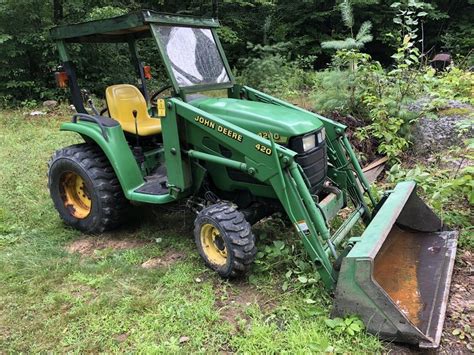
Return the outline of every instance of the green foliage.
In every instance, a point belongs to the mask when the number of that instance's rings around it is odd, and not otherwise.
[[[405,109],[401,109],[398,102],[392,97],[381,97],[367,93],[362,101],[367,105],[372,122],[368,125],[359,129],[356,133],[357,138],[361,140],[367,139],[370,136],[377,138],[379,145],[377,151],[382,154],[387,156],[391,159],[395,159],[400,156],[402,152],[408,148],[409,144],[407,137],[401,134],[404,126],[410,124],[416,114],[414,114]]]
[[[2,351],[8,353],[77,352],[130,353],[217,353],[223,349],[238,353],[267,353],[348,352],[373,353],[382,350],[381,342],[374,336],[361,331],[354,336],[337,332],[326,326],[324,320],[329,317],[330,297],[321,287],[307,286],[319,294],[308,304],[306,294],[292,289],[299,281],[293,282],[287,292],[281,292],[281,284],[286,279],[283,272],[273,269],[258,273],[258,284],[255,288],[245,281],[231,282],[224,280],[204,266],[198,255],[192,237],[192,217],[184,219],[182,212],[171,213],[168,208],[158,210],[159,220],[145,208],[136,207],[129,225],[101,237],[84,235],[65,226],[60,220],[48,195],[45,163],[55,149],[78,142],[79,137],[59,130],[60,123],[69,119],[69,109],[60,107],[56,113],[30,119],[20,111],[0,111],[0,118],[0,232],[0,340]],[[72,242],[107,240],[129,241],[135,248],[126,250],[113,249],[91,250],[91,255],[70,254],[65,250]],[[167,266],[144,270],[139,264],[153,257],[161,258],[177,251],[186,256]],[[287,249],[286,235],[279,224],[272,239],[284,241]],[[264,242],[273,246],[270,238]]]
[[[317,299],[325,298],[319,288],[320,277],[312,262],[307,258],[301,239],[296,236],[292,226],[284,226],[282,220],[276,218],[267,221],[261,226],[256,229],[259,242],[255,265],[253,269],[254,275],[258,275],[263,273],[274,272],[284,276],[281,286],[282,292],[292,292],[296,291],[303,296],[305,304],[315,304]],[[283,234],[289,236],[284,240],[274,238]]]
[[[248,47],[250,55],[248,58],[242,59],[242,65],[244,68],[238,75],[238,81],[266,92],[277,96],[290,97],[298,95],[300,90],[304,89],[304,80],[305,72],[295,63],[290,61],[287,56],[289,43],[278,43],[274,45],[254,45],[249,43]]]
[[[469,209],[474,205],[474,168],[469,165],[463,168],[457,169],[440,169],[438,166],[434,167],[428,167],[419,165],[407,170],[401,168],[400,164],[395,164],[390,170],[388,175],[389,181],[394,182],[409,180],[414,180],[422,190],[424,195],[428,202],[443,218],[449,224],[470,227]],[[472,153],[467,153],[466,159],[470,159],[469,161],[474,161],[474,157]]]
[[[338,51],[334,57],[333,64],[337,69],[320,73],[319,78],[319,84],[313,96],[314,104],[318,111],[329,113],[336,111],[341,114],[350,114],[366,124],[356,131],[356,137],[362,141],[372,137],[376,138],[379,143],[377,152],[395,159],[409,146],[409,127],[419,114],[407,110],[406,105],[410,98],[414,97],[417,88],[415,80],[419,74],[406,67],[405,61],[388,73],[383,69],[380,63],[372,60],[369,55],[351,51]],[[339,70],[348,63],[352,63],[352,70]]]
[[[435,76],[434,70],[425,77],[426,89],[434,101],[435,108],[441,108],[445,105],[447,100],[456,100],[467,103],[474,104],[473,88],[474,78],[474,73],[453,67]]]
[[[393,2],[390,7],[396,9],[397,11],[396,15],[393,20],[394,23],[400,26],[399,36],[403,38],[408,35],[412,40],[417,40],[420,29],[423,25],[423,20],[429,13],[425,11],[431,11],[434,9],[431,4],[415,0],[408,0],[401,2]],[[419,38],[417,42],[423,43],[423,38]]]
[[[339,6],[341,13],[342,18],[345,26],[352,31],[352,29],[354,25],[354,20],[353,13],[350,1],[348,0],[343,0]]]
[[[349,49],[361,49],[366,44],[370,42],[373,38],[370,32],[372,26],[372,22],[368,21],[363,22],[356,36],[353,35],[354,20],[352,8],[350,0],[345,0],[339,5],[344,25],[350,30],[351,37],[349,37],[343,40],[337,40],[325,41],[321,43],[321,47],[323,48],[340,50]]]
[[[119,16],[128,13],[128,11],[126,8],[111,6],[106,6],[102,7],[94,7],[90,12],[87,17],[87,20],[97,20],[102,19]]]
[[[222,26],[217,29],[217,32],[221,41],[225,43],[231,44],[235,44],[239,42],[239,38],[237,32],[231,29],[230,27],[226,26]]]
[[[446,46],[455,57],[466,56],[465,67],[471,66],[468,53],[472,48],[472,5],[469,0],[461,0],[450,6],[439,0],[432,1],[428,10],[425,3],[409,1],[393,8],[390,1],[360,0],[344,1],[341,8],[328,1],[256,1],[228,0],[218,4],[219,20],[223,26],[219,31],[231,65],[243,72],[245,64],[241,59],[253,56],[259,59],[260,53],[248,51],[247,41],[258,45],[271,46],[276,43],[290,43],[282,59],[268,66],[284,65],[285,74],[281,78],[300,73],[287,62],[304,59],[304,69],[322,68],[330,59],[329,51],[321,48],[321,42],[342,39],[343,47],[334,48],[360,47],[362,43],[369,43],[372,36],[377,39],[365,48],[386,67],[392,60],[388,54],[392,52],[396,35],[386,38],[385,33],[397,33],[401,25],[390,21],[394,11],[407,11],[415,4],[423,4],[422,8],[415,8],[417,16],[406,13],[403,18],[404,26],[420,28],[422,21],[425,35],[425,48]],[[49,29],[55,25],[114,16],[144,8],[167,12],[211,17],[213,13],[213,2],[185,0],[177,2],[142,0],[129,1],[56,0],[48,2],[35,0],[14,1],[6,0],[0,3],[0,106],[16,105],[25,100],[68,99],[68,93],[55,87],[52,73],[59,62],[55,48],[49,37]],[[131,82],[133,71],[128,65],[128,56],[126,52],[109,45],[85,46],[74,45],[70,47],[82,85],[102,97],[104,88],[115,81]],[[150,54],[142,53],[143,61],[153,66],[160,84],[166,80],[155,49],[147,44],[141,48],[152,49]],[[344,38],[349,28],[354,28],[354,18],[362,21],[358,33],[352,33],[345,43]],[[300,90],[298,83],[289,83],[289,89],[283,88],[275,91],[283,94]],[[273,85],[268,82],[261,86],[272,90],[281,87],[280,83]],[[405,15],[412,18],[411,23],[404,20]],[[341,15],[341,10],[345,21],[340,21]],[[118,72],[115,68],[125,68]],[[277,79],[285,85],[285,80]]]
[[[325,322],[328,327],[340,333],[346,333],[352,336],[364,330],[365,328],[363,323],[358,317],[354,316],[350,316],[343,319],[337,317],[333,319],[326,319]]]
[[[352,50],[340,50],[333,56],[332,65],[334,69],[319,73],[316,77],[316,88],[313,95],[314,105],[318,111],[329,114],[334,113],[352,116],[366,124],[358,128],[355,135],[361,142],[374,137],[378,142],[377,152],[387,156],[392,160],[399,160],[400,156],[410,146],[410,126],[422,115],[444,107],[449,99],[457,99],[464,102],[472,103],[472,73],[453,68],[436,76],[434,69],[423,67],[420,62],[420,51],[416,45],[418,20],[409,20],[413,18],[424,18],[427,14],[421,9],[429,9],[429,5],[409,1],[407,9],[400,9],[395,22],[401,26],[400,32],[403,36],[395,54],[391,56],[395,61],[395,66],[390,70],[384,70],[379,62],[373,61],[369,55]],[[430,98],[421,113],[408,110],[408,103],[419,98],[420,91]],[[393,7],[402,7],[401,3],[395,3]],[[350,70],[340,70],[348,66]]]
[[[326,70],[317,73],[316,78],[317,85],[312,93],[312,97],[315,109],[319,112],[325,114],[329,114],[334,112],[338,112],[344,114],[348,114],[353,112],[357,112],[357,107],[361,102],[360,98],[351,88],[359,88],[356,84],[354,75],[347,70]]]

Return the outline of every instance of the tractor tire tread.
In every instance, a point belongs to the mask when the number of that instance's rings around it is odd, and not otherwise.
[[[87,229],[79,228],[85,232],[92,233],[99,233],[116,228],[123,222],[123,218],[129,207],[129,203],[124,195],[119,181],[110,163],[100,147],[92,144],[84,143],[69,146],[56,151],[48,163],[48,171],[50,171],[55,162],[61,159],[67,159],[72,161],[83,169],[92,181],[95,193],[100,201],[100,210],[98,215],[93,216],[92,222],[88,224]],[[51,177],[48,173],[48,188],[51,189]]]
[[[233,205],[227,202],[223,202],[205,208],[199,213],[195,223],[195,235],[199,235],[200,231],[200,217],[207,217],[217,222],[224,232],[228,237],[231,250],[227,250],[232,254],[232,265],[223,273],[218,271],[221,276],[226,277],[235,277],[240,276],[249,271],[251,265],[255,259],[257,251],[255,243],[255,238],[252,232],[249,222],[245,219],[243,214]]]

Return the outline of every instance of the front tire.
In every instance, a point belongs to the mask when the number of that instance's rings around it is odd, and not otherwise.
[[[250,224],[245,220],[244,215],[233,206],[227,203],[218,203],[203,209],[198,215],[195,221],[195,226],[194,233],[196,245],[201,256],[204,260],[207,266],[214,270],[222,277],[232,277],[241,275],[247,272],[255,258],[256,253],[255,238],[251,230]]]
[[[128,204],[116,175],[107,158],[99,147],[91,144],[84,143],[70,146],[59,150],[55,152],[49,163],[48,180],[48,185],[54,205],[64,222],[79,230],[89,233],[100,233],[117,227],[122,221],[128,206]]]

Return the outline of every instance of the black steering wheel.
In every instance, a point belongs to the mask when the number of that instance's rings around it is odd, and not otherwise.
[[[156,107],[156,100],[159,95],[166,90],[171,88],[173,86],[169,85],[165,85],[159,89],[154,93],[152,95],[150,98],[150,103],[152,107]]]

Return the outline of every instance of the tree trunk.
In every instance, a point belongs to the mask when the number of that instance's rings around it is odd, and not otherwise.
[[[63,0],[53,0],[53,18],[54,24],[58,25],[62,20],[63,18]]]
[[[218,0],[212,0],[212,17],[216,19],[218,19]]]

